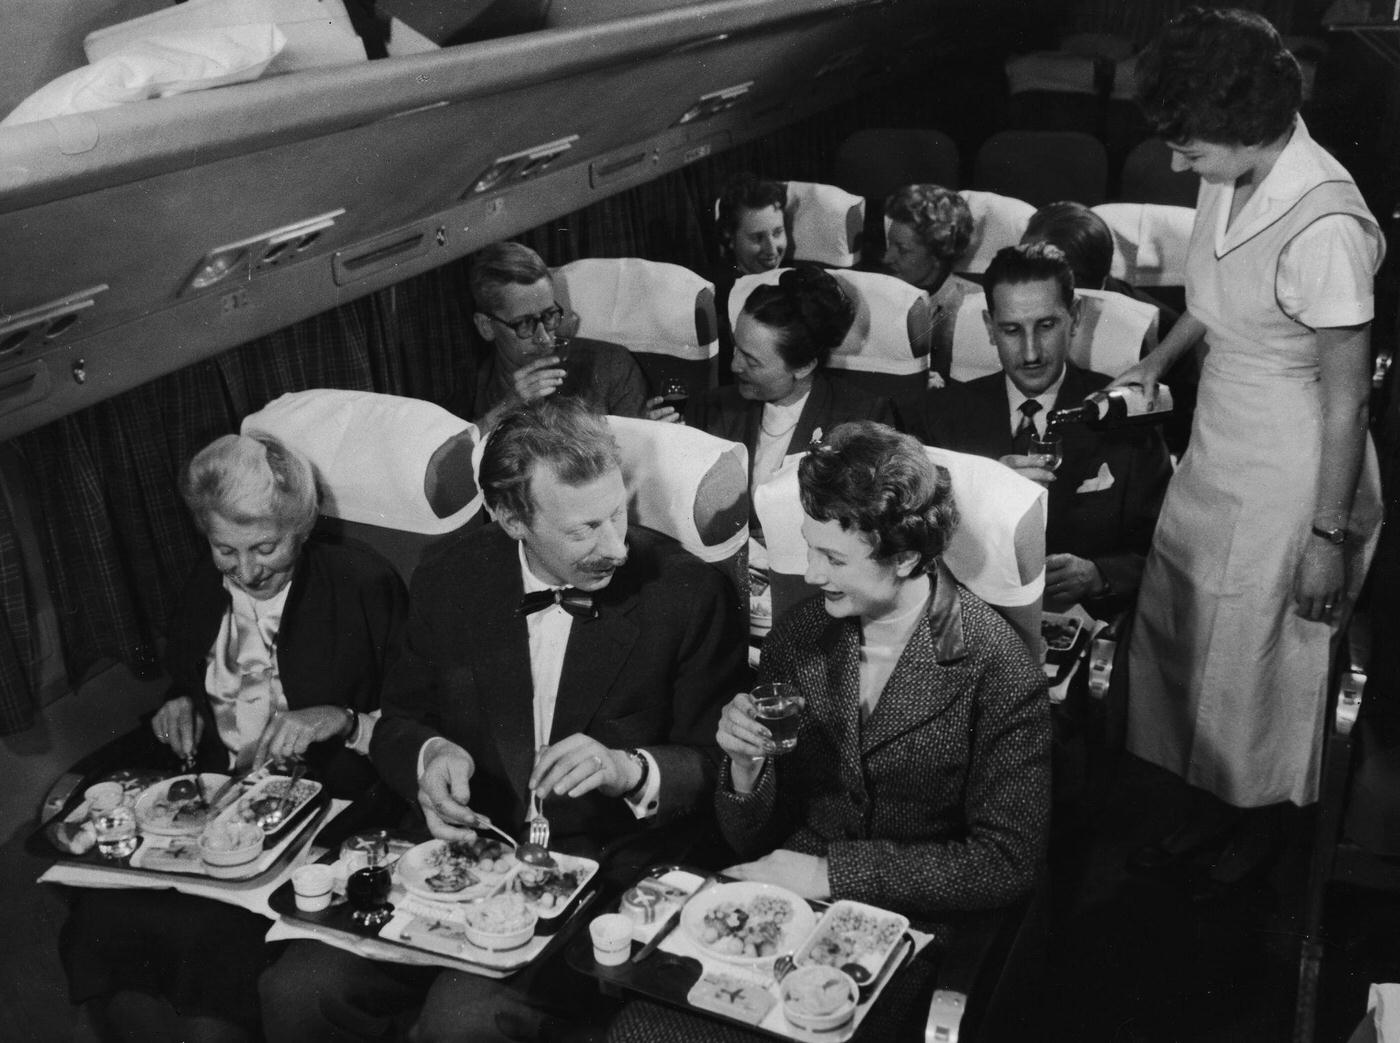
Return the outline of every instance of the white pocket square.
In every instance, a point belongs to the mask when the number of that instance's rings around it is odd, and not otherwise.
[[[1087,479],[1077,487],[1076,492],[1080,494],[1103,491],[1111,488],[1115,481],[1106,461],[1100,467],[1096,475]]]

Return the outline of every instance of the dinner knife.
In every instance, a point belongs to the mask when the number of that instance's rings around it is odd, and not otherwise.
[[[211,813],[219,809],[219,804],[225,795],[236,785],[245,780],[262,766],[254,764],[230,776],[215,792],[206,802]]]
[[[701,883],[667,919],[650,939],[631,959],[631,964],[639,964],[651,955],[665,938],[673,931],[678,924],[684,908],[703,891],[721,880],[720,874],[710,874]]]

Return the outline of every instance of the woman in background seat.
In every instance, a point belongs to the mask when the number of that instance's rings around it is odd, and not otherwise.
[[[721,190],[716,207],[716,230],[721,256],[712,278],[715,288],[719,347],[718,378],[721,385],[732,383],[731,364],[734,346],[728,303],[735,281],[743,275],[764,273],[782,266],[789,250],[785,211],[787,187],[785,182],[760,179],[751,173],[743,172],[732,177]]]

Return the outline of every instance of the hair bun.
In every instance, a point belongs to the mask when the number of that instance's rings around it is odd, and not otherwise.
[[[855,306],[838,279],[822,268],[814,265],[801,265],[784,272],[780,277],[779,286],[789,297],[799,318],[816,342],[834,347],[844,339],[855,319]]]

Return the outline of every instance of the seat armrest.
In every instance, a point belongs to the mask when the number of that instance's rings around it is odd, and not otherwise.
[[[1337,735],[1349,736],[1356,722],[1364,695],[1364,691],[1367,679],[1366,674],[1358,670],[1349,670],[1341,673],[1338,683],[1338,696],[1334,719],[1334,730]]]
[[[988,963],[990,955],[1000,936],[1014,924],[1019,923],[1026,906],[1023,902],[1005,909],[970,916],[956,923],[951,939],[940,960],[935,989],[931,1001],[924,1033],[924,1043],[957,1043],[972,992]]]
[[[933,995],[924,1034],[924,1043],[958,1043],[962,1021],[967,1005],[967,996],[963,993],[952,990],[937,989]]]

